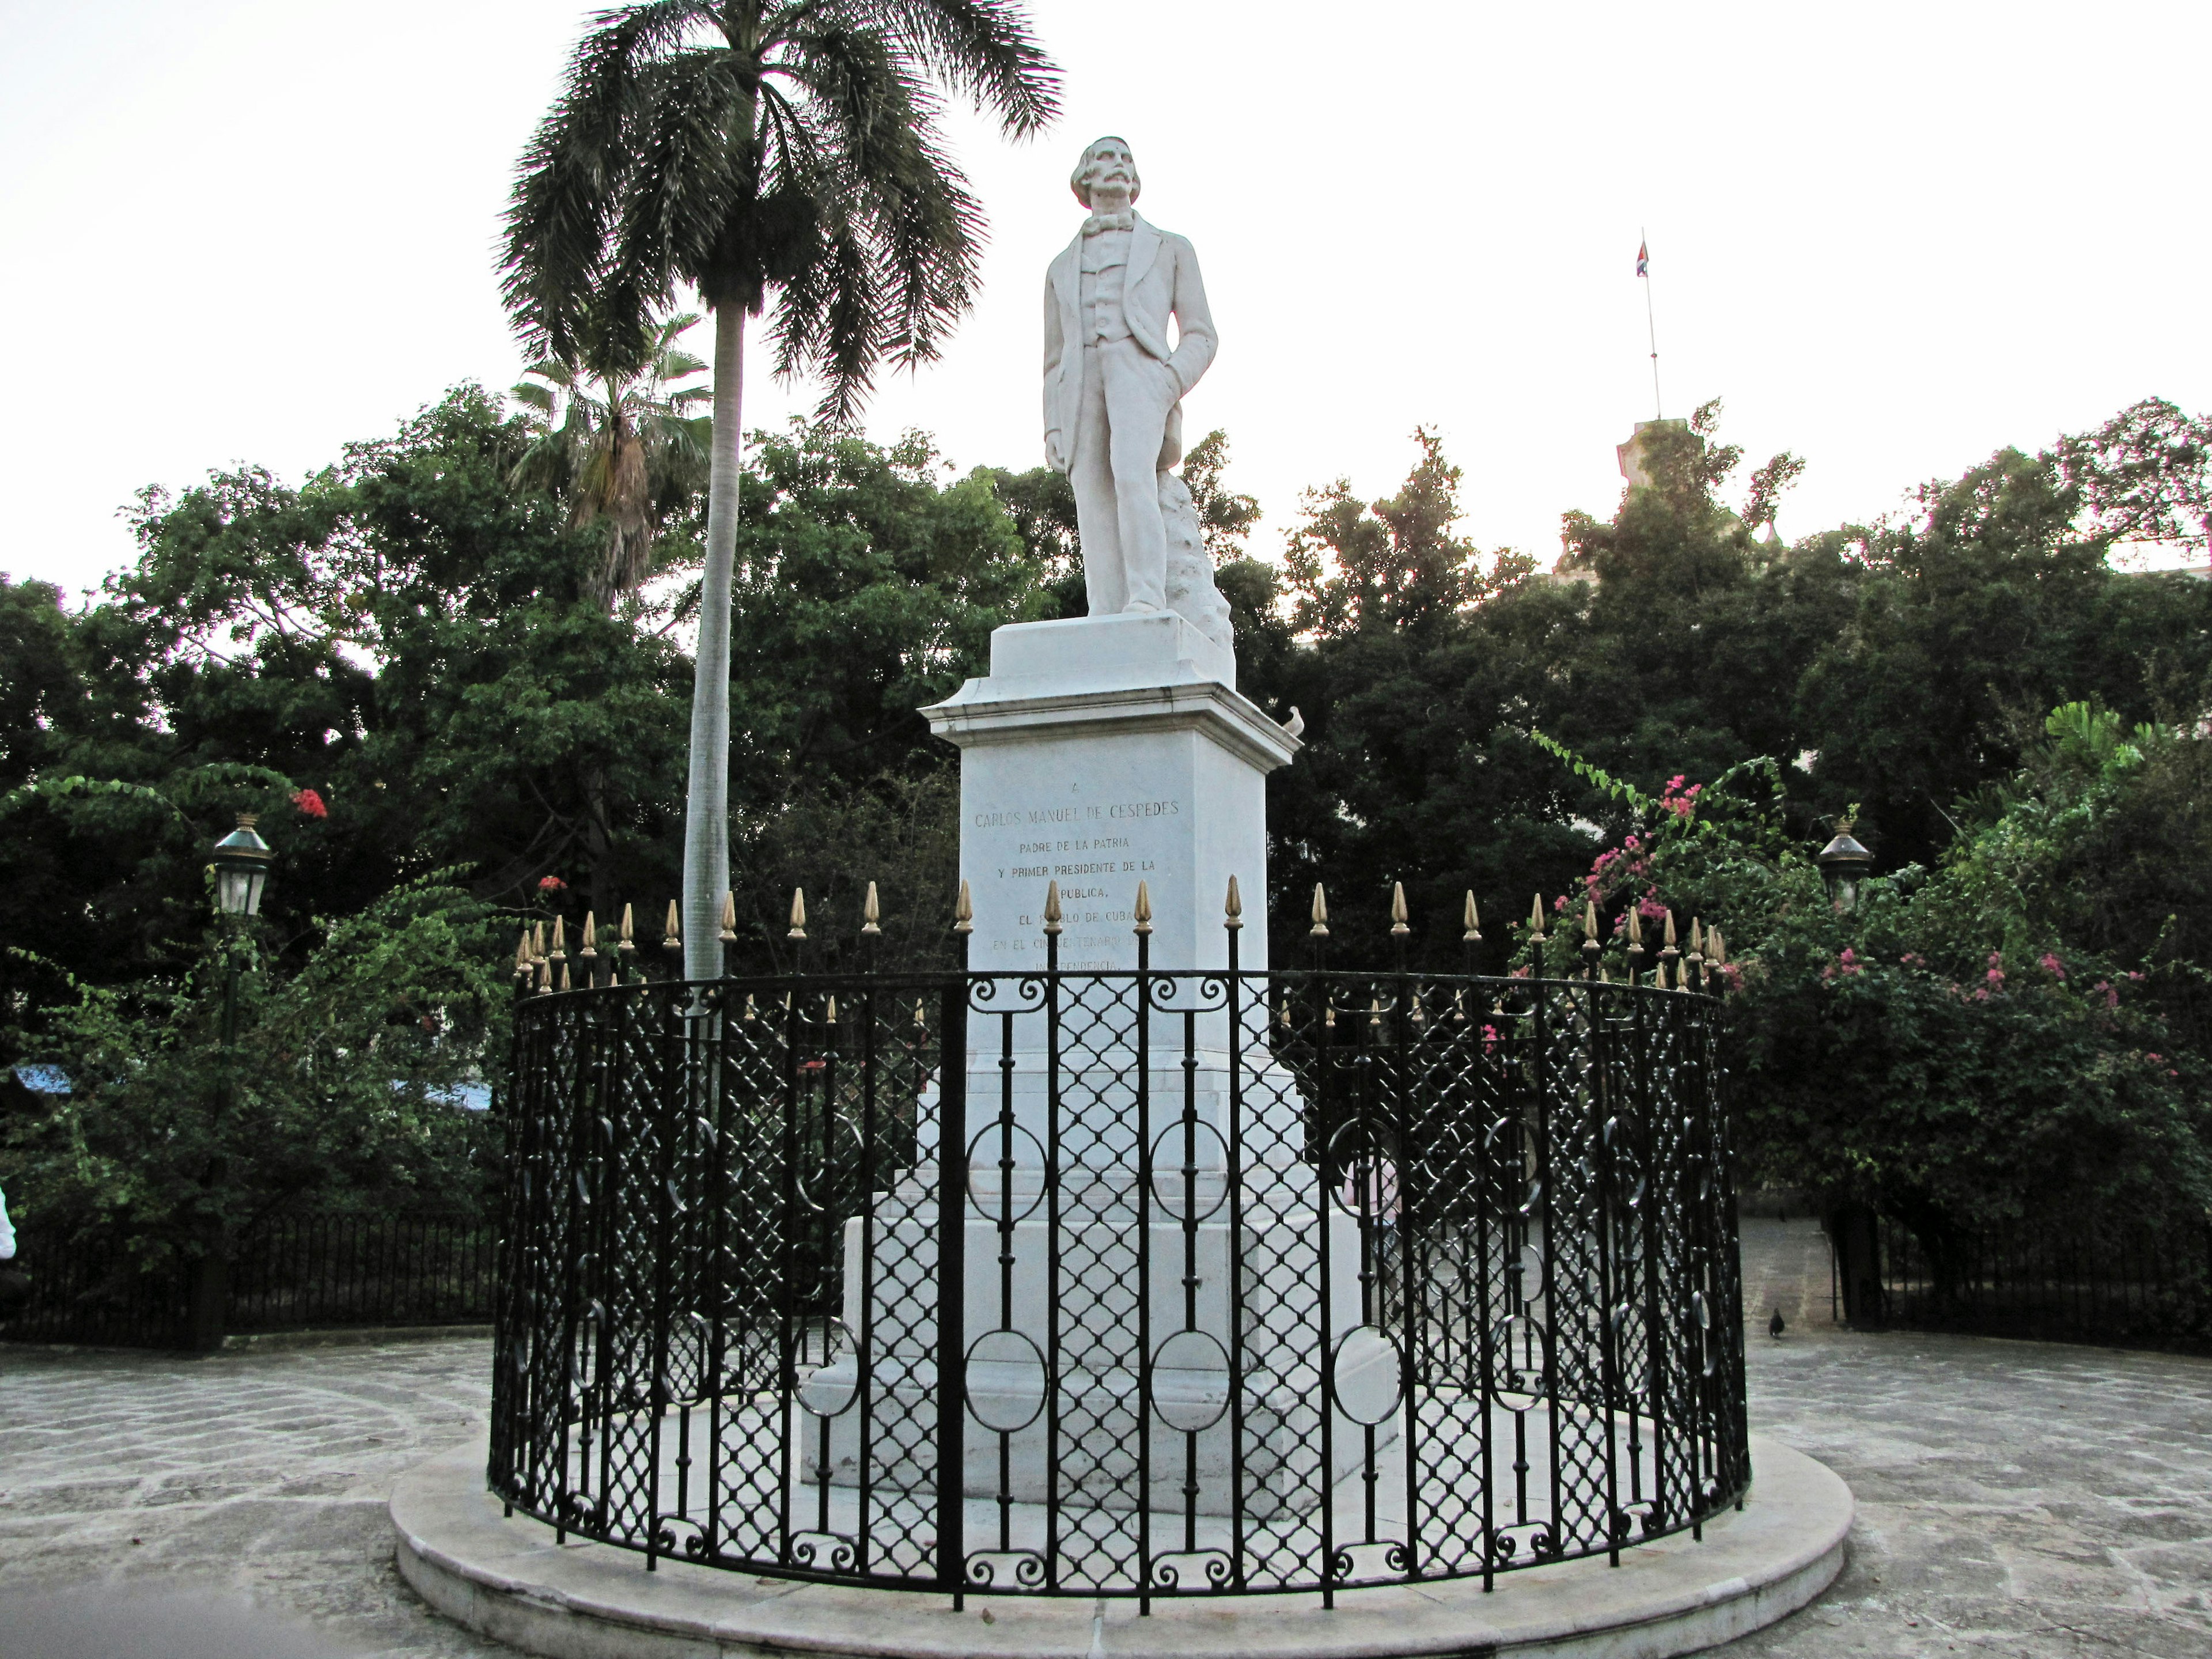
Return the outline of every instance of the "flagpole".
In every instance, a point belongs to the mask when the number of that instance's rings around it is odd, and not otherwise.
[[[1648,231],[1639,228],[1640,246],[1644,250],[1646,257],[1641,263],[1644,268],[1638,272],[1646,283],[1647,326],[1654,384],[1655,403],[1655,418],[1663,418],[1663,408],[1661,398],[1656,343],[1656,322],[1652,306],[1651,284],[1648,267]]]

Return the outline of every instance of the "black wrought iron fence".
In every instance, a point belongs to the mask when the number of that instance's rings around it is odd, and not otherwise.
[[[568,1534],[756,1574],[945,1590],[1132,1595],[1304,1589],[1495,1572],[1622,1548],[1703,1522],[1747,1484],[1738,1257],[1709,998],[1692,990],[1570,980],[1234,968],[1218,972],[1037,972],[734,977],[706,983],[599,984],[524,997],[518,1012],[489,1478],[507,1503]]]
[[[308,1327],[422,1326],[489,1322],[492,1309],[496,1248],[494,1226],[480,1218],[466,1215],[333,1215],[312,1213],[276,1218],[246,1234],[229,1266],[227,1328],[240,1332]]]
[[[492,1314],[496,1249],[493,1225],[470,1214],[307,1214],[276,1217],[245,1232],[232,1247],[222,1329],[237,1334],[313,1328],[488,1323]],[[31,1299],[0,1332],[5,1340],[183,1348],[193,1343],[189,1277],[180,1263],[145,1264],[120,1239],[27,1251]]]
[[[2088,1215],[2062,1227],[2017,1226],[1960,1241],[1938,1258],[1903,1224],[1885,1217],[1880,1227],[1883,1320],[1893,1325],[1995,1335],[2212,1352],[2212,1218],[2185,1218],[2161,1227],[2129,1218]]]

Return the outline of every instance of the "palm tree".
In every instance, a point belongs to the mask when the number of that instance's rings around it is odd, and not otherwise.
[[[533,439],[512,471],[515,483],[544,490],[568,503],[574,527],[600,526],[605,535],[600,562],[585,580],[588,595],[607,610],[652,575],[658,536],[708,482],[711,418],[692,411],[713,395],[708,386],[678,384],[708,372],[708,364],[679,348],[678,338],[701,319],[689,312],[652,323],[642,361],[622,362],[604,352],[590,353],[580,365],[547,356],[530,365],[510,394],[523,405]]]
[[[601,12],[574,54],[562,94],[525,152],[507,216],[504,295],[524,337],[549,357],[574,362],[587,333],[604,331],[610,349],[641,353],[649,312],[688,283],[715,316],[711,476],[690,740],[683,904],[686,975],[708,978],[719,970],[718,913],[727,876],[729,610],[737,518],[744,325],[774,292],[777,373],[821,376],[824,419],[850,420],[883,362],[911,368],[935,356],[945,330],[970,304],[983,218],[939,133],[940,91],[963,97],[1013,137],[1034,134],[1056,112],[1057,72],[1032,38],[1024,12],[1013,0],[647,0]]]

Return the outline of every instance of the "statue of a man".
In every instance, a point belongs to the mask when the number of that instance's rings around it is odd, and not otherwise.
[[[1133,211],[1140,185],[1128,144],[1109,136],[1089,145],[1070,181],[1090,215],[1076,239],[1049,266],[1045,299],[1044,427],[1048,464],[1070,477],[1076,501],[1090,614],[1146,613],[1167,610],[1167,544],[1159,476],[1182,458],[1180,398],[1200,380],[1214,356],[1217,341],[1194,250],[1187,239],[1158,229]],[[1172,350],[1167,342],[1170,316],[1177,333]]]

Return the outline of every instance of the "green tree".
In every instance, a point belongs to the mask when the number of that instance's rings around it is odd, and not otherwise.
[[[1057,76],[1008,0],[648,1],[604,13],[575,52],[562,94],[526,152],[507,219],[506,296],[524,335],[566,361],[581,328],[635,327],[682,282],[695,287],[715,317],[711,472],[690,738],[684,889],[688,974],[705,978],[717,970],[714,935],[726,880],[731,584],[738,525],[743,325],[775,290],[779,372],[820,374],[825,416],[848,421],[881,362],[915,365],[933,357],[945,329],[969,307],[982,216],[942,143],[934,85],[963,96],[1013,137],[1035,133],[1054,114]]]
[[[188,1265],[219,1274],[236,1239],[260,1220],[300,1205],[401,1206],[477,1203],[489,1170],[485,1121],[459,1105],[459,1086],[475,1079],[503,1042],[507,994],[483,906],[456,890],[426,881],[394,890],[356,916],[331,921],[319,944],[294,964],[264,950],[252,929],[207,928],[182,972],[120,988],[78,986],[32,1051],[65,1067],[73,1086],[40,1114],[11,1120],[0,1153],[10,1200],[57,1260],[72,1239],[124,1238],[143,1268]],[[234,1043],[224,1040],[225,980],[236,976],[240,1018]]]
[[[2212,830],[2196,796],[2212,743],[2191,728],[2135,726],[2078,702],[2051,712],[2014,775],[1982,798],[1982,816],[1946,848],[1939,865],[1863,880],[1852,908],[1832,904],[1808,843],[1787,828],[1778,767],[1756,762],[1698,787],[1676,778],[1654,796],[1546,741],[1630,826],[1594,863],[1562,907],[1598,908],[1607,964],[1616,979],[1634,969],[1625,938],[1629,911],[1723,925],[1736,1138],[1745,1177],[1801,1186],[1831,1214],[1881,1212],[1910,1226],[1947,1282],[1961,1273],[1977,1241],[1999,1229],[2065,1216],[2087,1244],[2106,1224],[2197,1226],[2212,1197],[2212,1066],[2186,1024],[2212,969],[2212,947],[2172,927],[2175,887],[2136,888],[2131,847],[2142,839],[2173,857],[2192,912],[2205,904],[2193,871],[2212,855]],[[1549,947],[1552,971],[1575,972],[1579,934],[1561,927]]]
[[[542,489],[568,502],[574,528],[596,528],[604,539],[601,560],[586,581],[587,592],[610,608],[654,574],[658,543],[672,522],[691,516],[707,481],[710,420],[690,410],[712,397],[709,387],[678,384],[706,372],[708,365],[679,349],[678,338],[699,320],[696,313],[680,313],[652,325],[642,359],[625,362],[604,351],[592,353],[581,367],[549,357],[532,363],[510,394],[523,408],[534,439],[515,464],[514,480],[526,488]]]

